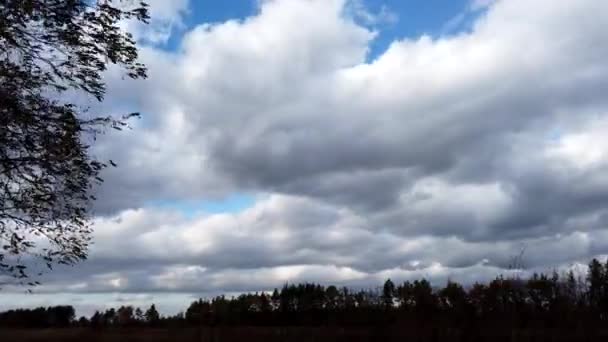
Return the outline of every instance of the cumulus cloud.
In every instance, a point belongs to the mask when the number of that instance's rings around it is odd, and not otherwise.
[[[368,287],[389,276],[397,280],[425,276],[439,283],[448,277],[466,282],[486,279],[508,271],[511,259],[525,247],[525,266],[529,271],[565,267],[605,253],[608,247],[608,147],[606,137],[608,130],[608,57],[607,38],[608,3],[593,0],[477,1],[472,6],[484,6],[469,31],[438,37],[403,37],[370,62],[369,47],[378,34],[346,10],[358,2],[339,0],[274,0],[261,2],[258,13],[246,19],[199,25],[184,33],[178,51],[169,52],[146,46],[141,53],[150,69],[150,80],[143,83],[119,82],[119,74],[108,73],[110,91],[106,108],[111,111],[140,110],[144,116],[128,134],[107,134],[96,147],[95,154],[115,160],[120,168],[108,170],[97,204],[96,237],[90,260],[73,271],[63,270],[51,275],[42,292],[150,293],[165,292],[191,294],[267,290],[286,281],[318,281]],[[178,211],[153,207],[153,202],[218,198],[240,192],[259,194],[255,206],[241,212],[189,217]]]
[[[367,25],[372,27],[395,24],[399,18],[398,14],[385,5],[382,5],[377,12],[372,12],[363,0],[351,0],[345,4],[344,12],[362,24]]]
[[[428,277],[437,285],[449,278],[467,282],[486,279],[508,271],[517,255],[525,248],[524,265],[529,270],[544,270],[603,253],[608,243],[608,230],[579,231],[527,239],[479,242],[472,242],[453,236],[420,235],[416,237],[404,237],[388,232],[375,232],[369,221],[346,208],[320,204],[307,198],[279,195],[272,195],[260,201],[253,207],[237,214],[214,214],[187,218],[177,212],[156,212],[152,209],[127,210],[114,217],[100,218],[96,221],[97,230],[90,261],[80,267],[55,270],[38,290],[44,294],[68,289],[77,293],[102,292],[146,293],[167,291],[190,293],[209,293],[269,290],[286,282],[311,281],[373,287],[391,272],[402,276],[394,278]]]
[[[183,29],[185,25],[183,19],[188,12],[189,4],[189,0],[146,0],[145,2],[149,5],[150,13],[150,17],[149,24],[145,24],[133,22],[125,22],[125,29],[133,35],[138,41],[149,44],[160,45],[166,44],[176,30]],[[128,1],[127,4],[131,5]]]

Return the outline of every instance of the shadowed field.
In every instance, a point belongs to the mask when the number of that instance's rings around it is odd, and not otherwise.
[[[149,328],[135,329],[112,329],[96,330],[85,328],[30,330],[5,329],[0,332],[0,341],[21,341],[28,342],[57,341],[74,342],[78,341],[95,342],[117,341],[130,342],[163,342],[196,341],[200,342],[279,341],[311,342],[318,341],[429,341],[503,341],[507,342],[558,341],[608,341],[608,331],[599,332],[583,331],[575,332],[553,331],[549,330],[523,331],[504,333],[489,330],[465,333],[457,330],[441,331],[430,329],[416,332],[397,328],[348,328],[326,327],[322,328],[304,327],[284,328],[262,327],[224,327],[214,328],[153,329]]]

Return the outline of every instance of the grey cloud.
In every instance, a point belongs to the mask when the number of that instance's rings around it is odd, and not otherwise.
[[[150,212],[124,212],[122,220],[109,219],[98,223],[98,231],[113,236],[117,230],[126,239],[132,236],[127,248],[108,238],[98,237],[89,262],[75,267],[58,269],[49,274],[39,292],[46,293],[69,291],[80,293],[151,293],[155,292],[210,293],[268,290],[285,282],[315,281],[353,286],[374,286],[388,273],[397,272],[403,280],[426,275],[439,282],[455,275],[467,281],[507,274],[515,256],[524,248],[523,263],[527,270],[549,271],[554,267],[588,259],[603,253],[608,245],[608,234],[606,228],[586,232],[582,231],[536,238],[507,241],[468,242],[456,237],[423,236],[403,237],[385,232],[375,232],[367,226],[367,222],[340,208],[308,204],[310,208],[301,214],[310,217],[304,220],[293,214],[286,219],[275,214],[308,205],[307,200],[284,197],[272,197],[241,214],[204,216],[187,220],[171,215],[155,216],[156,225],[147,231],[148,238],[140,238],[142,222],[137,217],[155,217]],[[315,210],[332,219],[312,220]],[[197,233],[203,235],[198,240],[190,238]],[[334,210],[334,216],[323,213]]]

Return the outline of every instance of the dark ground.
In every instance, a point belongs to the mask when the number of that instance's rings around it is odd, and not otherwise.
[[[132,342],[173,342],[188,341],[211,342],[262,341],[310,342],[319,341],[460,341],[497,341],[521,342],[537,341],[608,341],[608,330],[602,333],[592,332],[572,332],[568,333],[547,331],[522,331],[503,334],[490,331],[479,331],[475,333],[466,335],[459,331],[447,331],[441,332],[430,330],[423,332],[404,331],[396,328],[338,328],[334,327],[318,328],[311,328],[301,327],[295,328],[227,327],[225,328],[212,328],[154,329],[150,328],[130,329],[115,329],[95,330],[87,328],[28,330],[6,329],[0,330],[0,341],[7,342],[19,341],[30,342],[55,341],[70,342],[74,341],[97,342],[115,341]]]

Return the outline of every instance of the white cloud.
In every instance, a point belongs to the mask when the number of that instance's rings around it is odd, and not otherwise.
[[[469,6],[471,10],[475,10],[474,11],[488,8],[490,6],[498,1],[499,0],[472,0]]]
[[[185,29],[183,19],[188,14],[189,0],[146,0],[145,2],[149,5],[150,13],[150,20],[149,24],[144,24],[130,21],[125,23],[125,30],[132,33],[137,40],[148,44],[157,45],[166,44],[176,30]]]
[[[363,0],[348,0],[344,6],[344,11],[346,15],[350,16],[363,25],[374,27],[385,25],[391,25],[397,23],[399,17],[397,13],[393,11],[386,5],[382,5],[378,11],[376,12],[371,11]]]
[[[555,144],[549,147],[547,153],[549,157],[558,158],[560,162],[564,162],[574,166],[579,170],[584,171],[597,168],[604,166],[608,163],[608,139],[606,139],[608,132],[608,120],[604,117],[599,120],[593,120],[589,122],[580,130],[576,132],[569,132],[557,138]]]

